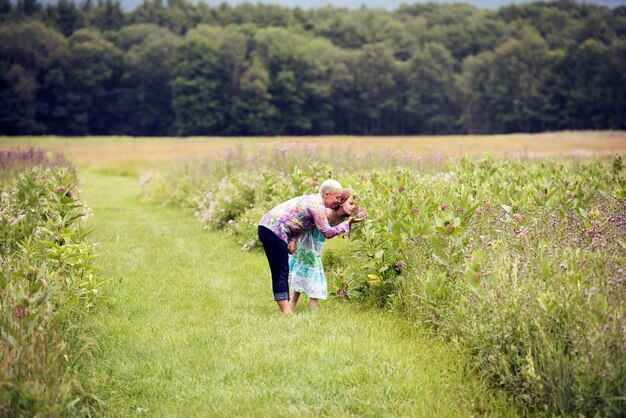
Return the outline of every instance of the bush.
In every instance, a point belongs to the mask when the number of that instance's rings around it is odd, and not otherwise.
[[[343,167],[297,158],[253,167],[244,162],[235,176],[229,175],[207,187],[198,215],[208,227],[226,229],[239,237],[245,249],[255,247],[256,223],[265,212],[283,200],[314,191],[319,179],[337,176],[343,185],[359,192],[370,217],[351,232],[348,240],[328,244],[323,257],[328,277],[337,297],[369,303],[403,313],[436,334],[455,342],[467,353],[477,371],[495,386],[506,388],[513,398],[525,406],[529,414],[623,416],[626,393],[626,267],[626,171],[619,155],[610,164],[593,158],[566,165],[547,160],[532,161],[483,159],[476,162],[468,159],[446,161],[438,172],[417,171],[411,163],[389,169],[383,158],[374,164],[369,154],[367,164],[356,157]],[[295,166],[286,171],[283,167],[307,160],[305,172]],[[419,166],[431,168],[437,165],[423,162]],[[370,165],[379,169],[354,169]]]
[[[5,185],[2,190],[0,204],[0,235],[2,242],[0,249],[0,326],[3,344],[0,344],[0,414],[4,416],[42,415],[53,416],[70,411],[73,404],[71,379],[66,373],[66,367],[72,356],[75,340],[72,333],[86,313],[93,308],[97,295],[96,278],[93,271],[94,247],[85,240],[86,233],[81,222],[89,211],[76,197],[76,177],[66,168],[52,168],[33,167],[18,175],[14,185]]]

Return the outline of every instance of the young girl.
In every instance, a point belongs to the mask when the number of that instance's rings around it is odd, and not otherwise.
[[[311,309],[316,310],[318,306],[318,299],[327,300],[327,283],[321,259],[321,254],[326,238],[317,228],[312,228],[290,238],[289,245],[289,252],[293,255],[289,255],[289,284],[293,291],[291,302],[292,309],[294,309],[301,293],[309,295]],[[343,192],[337,209],[326,209],[328,220],[331,225],[337,225],[346,220],[352,215],[357,214],[358,208],[351,201],[351,191],[346,189]]]

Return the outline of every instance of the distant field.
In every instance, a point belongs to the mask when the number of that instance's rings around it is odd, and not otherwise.
[[[165,165],[169,162],[194,157],[208,156],[226,150],[240,147],[245,150],[257,150],[265,146],[271,147],[282,144],[316,144],[341,149],[345,147],[355,152],[375,152],[381,149],[401,149],[419,155],[438,153],[446,155],[477,155],[486,154],[536,157],[543,156],[567,157],[600,156],[626,152],[626,132],[571,132],[474,136],[369,137],[253,137],[245,138],[199,137],[178,138],[174,137],[143,138],[119,137],[0,137],[0,147],[6,148],[31,146],[52,151],[63,151],[75,164],[93,166],[114,166],[120,164],[131,165],[137,168]]]

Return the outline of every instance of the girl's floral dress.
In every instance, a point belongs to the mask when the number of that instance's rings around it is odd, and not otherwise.
[[[310,298],[321,299],[327,299],[327,283],[321,258],[322,249],[326,240],[325,236],[316,228],[304,231],[298,238],[297,243],[297,248],[294,254],[289,256],[289,282],[291,289],[298,292],[307,294]]]
[[[286,242],[293,236],[298,235],[297,252],[289,258],[290,284],[293,290],[307,294],[310,298],[327,299],[327,286],[321,259],[321,252],[326,239],[350,230],[350,224],[347,220],[333,227],[329,224],[322,198],[319,194],[311,194],[291,199],[275,207],[262,218],[259,224],[274,232],[280,238]]]

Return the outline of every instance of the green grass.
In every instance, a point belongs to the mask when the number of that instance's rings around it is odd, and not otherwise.
[[[199,417],[212,416],[395,416],[452,417],[477,415],[514,416],[517,411],[468,372],[461,355],[440,341],[421,335],[416,327],[389,314],[333,300],[322,303],[318,313],[309,312],[306,299],[300,301],[299,312],[291,317],[281,317],[272,298],[269,270],[264,254],[242,252],[231,238],[223,233],[203,231],[195,218],[181,210],[142,203],[139,199],[138,180],[89,171],[83,173],[83,197],[95,213],[89,224],[95,229],[93,239],[100,243],[102,276],[110,282],[103,288],[110,301],[88,319],[85,331],[97,344],[89,358],[84,358],[80,378],[84,387],[105,402],[95,415],[116,416],[142,415]]]

